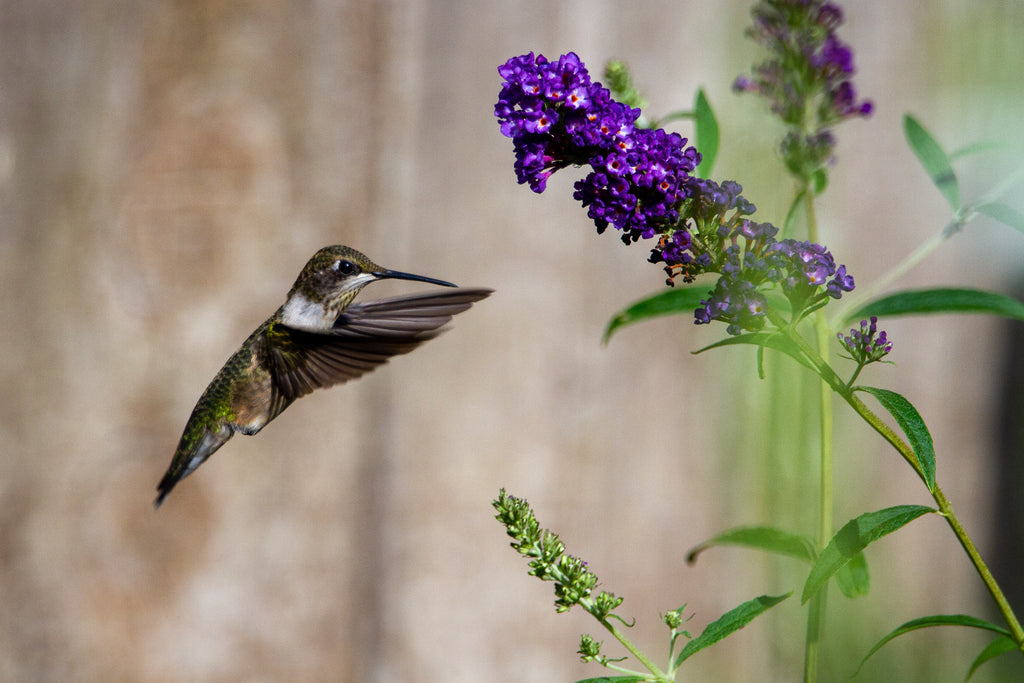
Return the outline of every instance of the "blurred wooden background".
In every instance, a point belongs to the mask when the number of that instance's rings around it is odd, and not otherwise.
[[[553,57],[574,49],[597,76],[608,57],[626,58],[657,113],[687,107],[703,85],[722,119],[724,146],[716,176],[740,179],[766,219],[780,220],[788,199],[759,102],[730,94],[729,85],[758,55],[742,34],[750,10],[747,2],[259,2],[187,0],[166,3],[25,0],[0,3],[0,598],[0,680],[566,681],[602,673],[575,660],[579,632],[597,630],[582,614],[555,615],[550,588],[527,576],[488,506],[500,487],[532,501],[544,525],[556,529],[639,621],[635,637],[652,653],[665,649],[658,613],[688,602],[695,634],[724,611],[756,595],[792,590],[800,571],[742,551],[718,551],[687,568],[686,549],[728,526],[773,520],[780,485],[808,511],[785,521],[813,533],[815,471],[777,471],[757,462],[756,411],[758,387],[750,352],[689,355],[722,334],[679,317],[625,330],[602,349],[600,333],[614,311],[662,287],[643,245],[625,249],[612,234],[599,238],[571,197],[572,172],[556,175],[542,197],[514,184],[511,147],[492,118],[500,62],[532,49]],[[876,278],[946,222],[943,202],[902,143],[900,116],[912,111],[950,148],[985,139],[1020,141],[1023,4],[1015,2],[888,3],[849,2],[842,36],[855,47],[860,92],[876,101],[876,116],[844,126],[832,187],[820,206],[826,242],[862,284]],[[154,491],[198,394],[238,343],[279,304],[309,255],[332,243],[350,244],[387,266],[498,290],[438,340],[353,385],[306,397],[255,438],[236,438],[153,512]],[[994,553],[992,439],[1003,329],[997,321],[948,319],[893,322],[896,369],[873,369],[865,381],[899,389],[918,404],[938,444],[940,481],[987,553]],[[856,658],[894,625],[927,613],[989,614],[980,586],[941,520],[928,518],[872,551],[873,593],[855,604],[833,598],[833,628]],[[689,680],[794,680],[798,672],[804,618],[794,599],[690,664]],[[861,425],[839,420],[850,447],[839,455],[837,520],[898,503],[930,502],[911,473]],[[899,285],[967,284],[1007,291],[1024,258],[1021,236],[981,219]],[[902,680],[959,680],[983,638],[939,633],[910,636],[875,674]],[[964,194],[986,190],[1000,168],[974,164]],[[411,283],[380,283],[363,298],[408,291]],[[944,656],[899,664],[927,642]],[[851,659],[836,658],[828,674],[848,675]]]

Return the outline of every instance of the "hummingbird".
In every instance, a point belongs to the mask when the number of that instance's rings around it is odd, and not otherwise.
[[[321,248],[306,264],[289,292],[285,303],[247,338],[210,382],[191,413],[171,462],[158,487],[154,505],[158,508],[177,483],[195,470],[236,433],[254,435],[296,400],[312,391],[356,379],[399,354],[406,353],[440,334],[452,317],[490,295],[493,290],[480,288],[458,288],[450,282],[382,268],[354,249],[337,245]],[[448,291],[428,292],[352,304],[355,297],[369,283],[383,278],[419,281],[456,289]]]

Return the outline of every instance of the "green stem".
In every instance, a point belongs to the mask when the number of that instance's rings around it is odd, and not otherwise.
[[[964,229],[965,225],[977,215],[977,206],[997,200],[1018,183],[1024,175],[1024,166],[1022,166],[998,185],[972,205],[960,208],[938,234],[934,235],[924,242],[894,268],[860,292],[861,299],[869,301],[925,258],[946,241]],[[842,320],[847,307],[842,304],[835,308],[834,321]]]
[[[818,382],[819,394],[820,443],[820,463],[818,545],[819,550],[825,547],[832,537],[834,500],[833,471],[834,454],[833,447],[833,413],[832,394],[826,382]],[[814,597],[809,608],[805,646],[804,683],[812,683],[817,680],[817,672],[821,634],[825,619],[826,589],[822,588]],[[819,309],[814,315],[814,326],[819,357],[827,357],[829,345],[829,329],[823,310]],[[818,232],[812,191],[806,185],[803,192],[809,241],[818,242]]]
[[[902,260],[897,266],[876,280],[866,288],[858,293],[858,298],[863,301],[870,301],[897,279],[901,277],[957,232],[960,224],[956,218],[950,222],[941,231],[924,242],[913,252],[907,258]],[[848,306],[839,305],[833,316],[833,321],[840,321],[844,318]]]
[[[594,616],[620,643],[628,652],[660,681],[668,683],[672,683],[673,679],[656,665],[624,636],[610,621],[607,617],[602,618]],[[585,599],[580,601],[580,605],[589,612],[593,602]]]
[[[776,313],[769,311],[769,319],[795,343],[823,380],[837,393],[877,432],[890,443],[923,480],[923,470],[911,447],[857,396],[852,388],[846,386],[833,370],[790,325]],[[1010,630],[1015,642],[1024,651],[1024,630],[997,582],[939,486],[935,485],[931,493],[941,513],[971,561]]]
[[[1024,651],[1024,632],[1012,609],[1001,590],[1000,586],[983,560],[969,535],[963,527],[940,487],[936,483],[933,493],[933,497],[939,507],[941,513],[953,531],[964,550],[968,555],[996,603],[1014,638],[1020,649]]]
[[[849,380],[845,384],[846,388],[849,389],[853,386],[856,379],[858,377],[864,366],[863,364],[858,364],[858,366]]]

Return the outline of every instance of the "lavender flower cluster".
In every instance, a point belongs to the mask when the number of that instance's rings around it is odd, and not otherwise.
[[[831,161],[835,140],[830,128],[847,118],[871,115],[873,104],[867,100],[859,101],[851,78],[855,70],[852,50],[836,36],[835,31],[843,21],[842,10],[835,4],[821,0],[761,0],[752,11],[754,22],[746,34],[767,49],[771,57],[754,67],[752,77],[740,76],[732,85],[736,91],[757,93],[767,99],[771,109],[790,129],[781,146],[782,155],[791,171],[804,178]]]
[[[839,342],[860,367],[872,362],[878,361],[892,350],[893,343],[888,340],[885,330],[878,333],[877,326],[877,317],[873,316],[869,320],[861,320],[860,329],[852,329],[849,335],[837,334]]]
[[[778,231],[771,223],[758,223],[748,218],[757,208],[741,195],[742,187],[734,181],[717,182],[690,176],[701,156],[680,134],[636,127],[640,111],[615,101],[600,83],[592,82],[584,63],[572,52],[552,61],[531,53],[510,59],[498,69],[504,81],[495,110],[503,134],[513,139],[517,180],[540,194],[552,173],[568,166],[590,166],[587,176],[576,183],[574,196],[586,207],[600,234],[613,224],[626,244],[657,237],[649,261],[664,264],[670,286],[678,276],[686,283],[707,272],[722,274],[715,289],[695,312],[695,322],[726,321],[730,334],[762,328],[766,303],[761,286],[778,286],[796,310],[853,289],[854,281],[821,244],[774,239]]]
[[[770,283],[778,285],[794,311],[803,310],[827,296],[838,300],[843,293],[854,290],[854,280],[842,265],[837,267],[831,253],[816,243],[786,239],[779,241],[773,239],[778,230],[769,223],[759,224],[743,218],[728,236],[732,243],[725,249],[723,263],[717,268],[721,276],[708,299],[701,302],[702,307],[695,310],[695,324],[706,324],[714,320],[726,322],[728,334],[738,335],[744,330],[759,330],[764,326],[767,301],[759,286]],[[742,250],[738,241],[741,236],[745,242]],[[824,294],[819,290],[824,285]]]

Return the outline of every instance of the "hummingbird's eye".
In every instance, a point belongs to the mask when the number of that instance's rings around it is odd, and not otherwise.
[[[356,266],[351,262],[347,260],[339,260],[334,262],[333,266],[334,270],[346,275],[351,274],[356,271]]]

